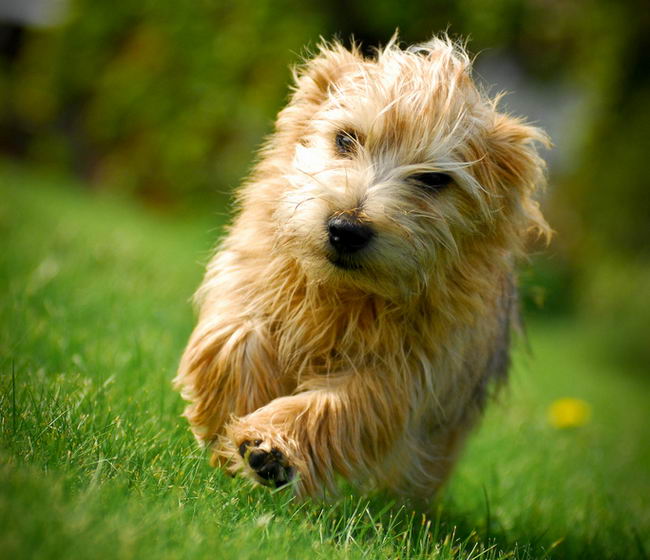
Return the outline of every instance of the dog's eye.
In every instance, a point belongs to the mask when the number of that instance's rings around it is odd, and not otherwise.
[[[430,190],[435,191],[440,190],[452,182],[451,176],[447,174],[438,172],[426,172],[409,176],[409,180]]]
[[[340,131],[336,134],[335,141],[335,145],[337,153],[343,156],[350,157],[356,150],[358,143],[358,137],[356,133],[352,131]]]

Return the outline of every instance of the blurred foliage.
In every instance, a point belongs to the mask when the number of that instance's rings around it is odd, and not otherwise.
[[[405,43],[423,41],[436,32],[448,30],[452,36],[470,37],[470,51],[478,53],[486,49],[508,53],[532,79],[550,84],[570,84],[582,92],[581,111],[587,115],[570,168],[554,175],[546,212],[558,233],[551,249],[524,278],[527,302],[545,301],[546,310],[556,313],[571,310],[613,318],[623,354],[650,360],[646,334],[650,317],[650,208],[645,167],[650,121],[650,13],[645,2],[596,0],[454,0],[397,2],[393,0],[308,2],[293,0],[262,0],[177,2],[170,0],[115,1],[73,0],[66,24],[51,29],[31,29],[17,59],[4,63],[0,75],[0,150],[30,162],[75,172],[96,188],[125,191],[150,204],[166,207],[213,205],[238,182],[251,166],[252,154],[272,125],[274,115],[287,97],[291,64],[296,64],[323,37],[357,38],[366,48],[386,42],[397,27]]]
[[[135,2],[124,0],[108,3],[80,0],[74,6],[67,25],[57,29],[33,32],[11,82],[11,110],[33,137],[27,148],[30,159],[71,167],[98,186],[128,190],[155,203],[170,203],[187,197],[200,200],[235,183],[249,164],[251,149],[270,128],[270,121],[286,90],[288,77],[287,55],[296,45],[296,34],[303,41],[318,34],[319,19],[286,6],[273,7],[271,2],[229,3],[153,1]],[[275,20],[275,9],[282,9],[283,17]]]

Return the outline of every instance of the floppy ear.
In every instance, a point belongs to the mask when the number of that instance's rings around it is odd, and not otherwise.
[[[291,103],[319,105],[326,97],[330,88],[339,80],[342,75],[352,67],[360,62],[363,58],[354,44],[351,51],[337,42],[330,44],[324,42],[319,45],[319,53],[304,64],[294,69],[293,73],[295,85]]]
[[[518,227],[520,234],[533,234],[548,241],[552,231],[540,211],[539,205],[535,198],[546,186],[546,164],[537,151],[538,145],[549,148],[551,144],[550,139],[546,133],[539,128],[526,124],[523,120],[500,113],[496,113],[488,135],[487,160],[491,182],[496,183],[492,186],[509,202],[510,218]]]
[[[297,141],[303,134],[305,125],[325,100],[331,88],[335,86],[342,76],[363,59],[355,45],[349,51],[339,43],[328,44],[324,42],[319,45],[319,54],[293,70],[294,82],[291,98],[287,107],[280,112],[276,124],[276,128],[279,133],[290,137],[283,140]]]

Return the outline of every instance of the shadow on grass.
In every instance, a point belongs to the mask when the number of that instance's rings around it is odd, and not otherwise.
[[[416,509],[409,503],[400,504],[385,494],[375,494],[365,498],[353,493],[329,505],[313,506],[294,504],[290,507],[296,514],[302,513],[312,518],[314,524],[325,525],[329,539],[338,547],[349,549],[351,545],[366,554],[375,549],[394,548],[394,553],[401,558],[422,557],[474,559],[479,558],[499,559],[590,558],[648,558],[641,536],[633,528],[618,535],[617,547],[612,547],[611,534],[593,538],[581,533],[579,527],[566,527],[561,536],[555,535],[556,529],[542,525],[534,526],[526,519],[511,518],[506,522],[494,515],[486,492],[484,512],[466,511],[449,497],[444,497],[425,509],[420,507]]]

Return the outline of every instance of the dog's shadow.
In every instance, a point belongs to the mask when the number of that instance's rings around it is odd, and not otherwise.
[[[359,548],[372,548],[378,542],[393,543],[393,547],[408,549],[411,556],[420,557],[446,553],[458,558],[483,556],[492,557],[535,558],[606,558],[607,545],[596,538],[587,538],[575,527],[567,527],[560,536],[548,527],[530,525],[529,520],[508,518],[507,523],[490,511],[497,505],[486,502],[486,507],[477,520],[477,512],[465,511],[448,496],[444,496],[430,504],[399,503],[380,492],[363,498],[353,492],[346,493],[346,497],[310,510],[318,523],[325,526],[326,532],[334,543],[346,547],[351,541]],[[396,555],[402,556],[399,550],[395,550]]]
[[[240,488],[262,513],[278,512],[292,523],[298,521],[318,531],[319,538],[344,549],[352,547],[364,554],[379,548],[383,551],[393,549],[387,557],[516,558],[538,559],[617,558],[617,550],[627,550],[626,559],[637,558],[647,560],[642,537],[632,529],[616,532],[617,549],[612,548],[612,527],[602,527],[595,531],[578,524],[564,526],[554,519],[541,517],[524,509],[517,512],[508,510],[486,489],[481,500],[475,500],[472,504],[462,503],[451,489],[445,490],[439,498],[428,504],[397,501],[392,497],[379,491],[365,496],[343,481],[339,481],[340,498],[323,502],[295,499],[286,487],[270,491],[264,487],[250,488],[243,480]]]

